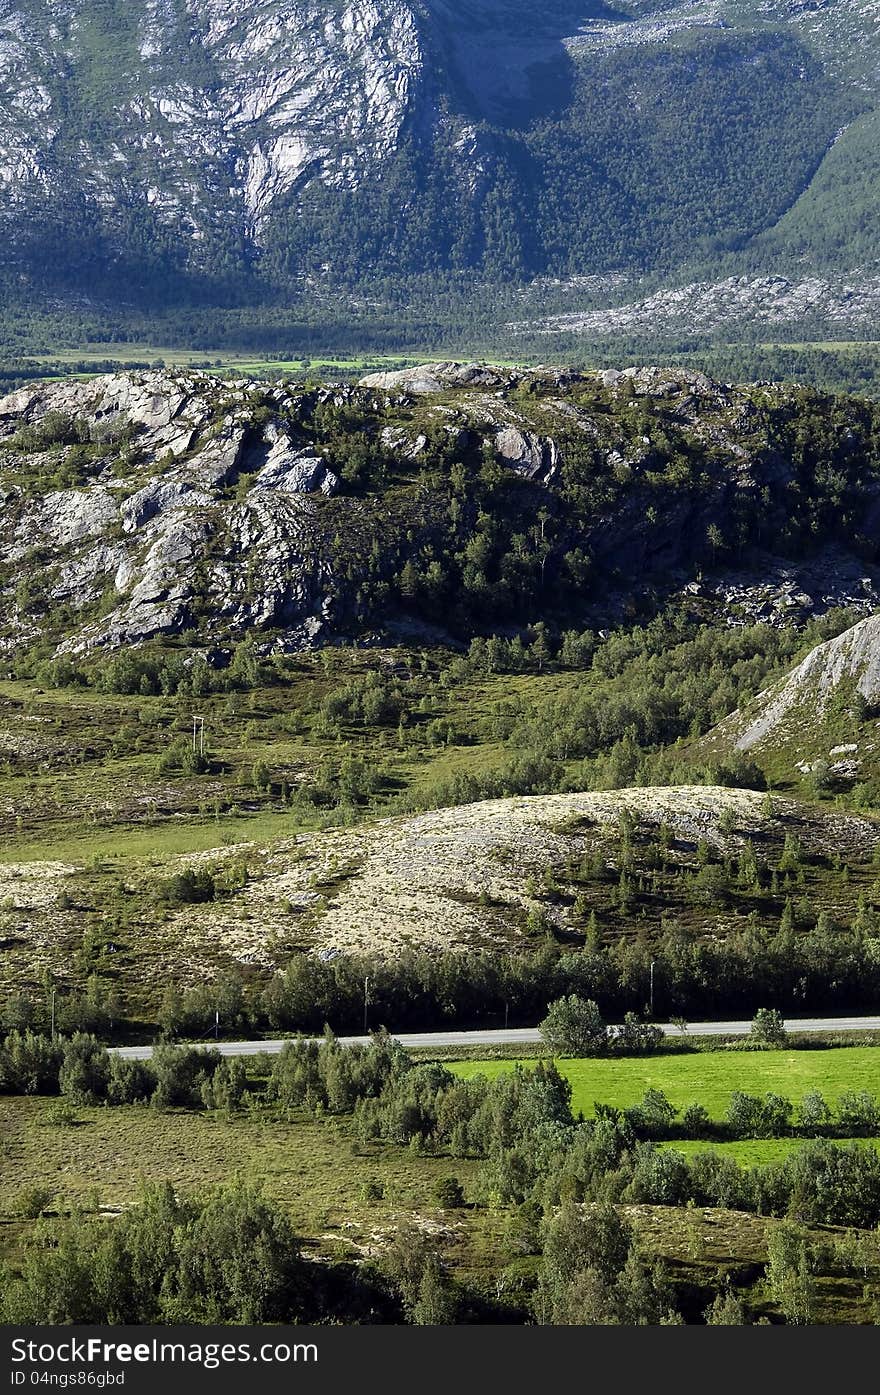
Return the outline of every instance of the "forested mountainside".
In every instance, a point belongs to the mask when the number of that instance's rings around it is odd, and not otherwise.
[[[686,594],[695,612],[719,606],[746,619],[820,614],[832,607],[876,605],[880,507],[877,408],[863,401],[774,386],[732,387],[685,370],[524,371],[448,363],[366,377],[360,386],[234,381],[205,373],[157,372],[30,386],[0,401],[2,644],[9,656],[73,654],[184,634],[198,647],[224,647],[254,630],[288,653],[321,642],[410,631],[466,644],[472,636],[534,625],[600,627],[654,612],[672,594]]]
[[[745,274],[742,315],[754,318],[764,297],[759,274],[785,275],[795,297],[833,318],[842,296],[874,284],[878,251],[871,216],[877,177],[873,131],[880,48],[874,7],[848,0],[803,7],[724,0],[701,5],[633,3],[615,10],[596,0],[570,0],[544,11],[513,0],[372,0],[368,4],[304,0],[293,7],[274,0],[62,0],[49,17],[36,0],[0,3],[0,216],[6,244],[7,297],[47,285],[63,297],[115,294],[149,307],[293,294],[312,301],[332,287],[370,287],[380,300],[402,278],[437,282],[461,272],[488,282],[574,279],[574,307],[640,299],[635,276],[713,285]]]

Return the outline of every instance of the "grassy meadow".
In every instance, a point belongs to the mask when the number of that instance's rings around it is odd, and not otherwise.
[[[702,1104],[714,1121],[723,1119],[733,1090],[756,1095],[772,1091],[798,1103],[808,1091],[818,1091],[831,1101],[845,1091],[865,1091],[880,1097],[880,1052],[875,1046],[826,1049],[775,1050],[754,1052],[705,1051],[644,1057],[560,1059],[555,1064],[572,1085],[572,1110],[591,1117],[597,1102],[621,1108],[637,1104],[649,1088],[662,1091],[676,1108],[682,1109],[692,1103]],[[513,1067],[513,1060],[455,1062],[449,1067],[465,1079],[481,1074],[493,1078]]]

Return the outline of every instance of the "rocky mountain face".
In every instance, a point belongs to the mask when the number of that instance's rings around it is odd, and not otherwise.
[[[0,400],[0,644],[11,655],[38,643],[46,655],[128,645],[185,632],[207,649],[255,630],[282,651],[409,626],[413,633],[466,637],[543,620],[600,626],[646,611],[676,590],[687,608],[741,624],[764,618],[781,625],[846,603],[867,611],[880,603],[880,484],[872,445],[878,425],[868,405],[775,387],[733,388],[692,372],[654,368],[589,373],[440,363],[368,377],[358,386],[232,381],[205,373],[157,372],[34,385]]]
[[[423,55],[413,15],[399,0],[372,0],[368,3],[279,5],[276,0],[238,0],[231,5],[209,0],[139,0],[136,4],[63,0],[48,23],[43,7],[6,3],[0,9],[0,192],[8,218],[36,201],[69,203],[75,197],[108,211],[139,202],[156,220],[198,241],[230,217],[240,233],[255,236],[272,203],[307,177],[338,185],[352,184],[381,163],[395,147],[422,71]]]
[[[723,730],[740,752],[802,740],[806,751],[814,734],[846,712],[857,717],[867,715],[880,704],[880,617],[871,614],[834,638],[814,648],[783,680],[756,698],[746,711],[735,714],[723,724]],[[851,755],[858,746],[845,744],[833,750],[832,756]],[[855,763],[850,760],[840,762],[840,774]]]
[[[59,0],[49,12],[36,0],[0,0],[0,223],[6,243],[6,268],[68,294],[114,289],[155,301],[267,286],[313,295],[323,283],[371,283],[390,272],[429,275],[474,269],[491,279],[524,280],[542,272],[572,280],[573,321],[552,327],[588,331],[656,324],[671,307],[639,296],[621,320],[593,325],[576,280],[594,273],[657,271],[670,278],[697,254],[713,259],[755,243],[770,272],[794,249],[801,265],[804,243],[833,267],[826,296],[837,320],[856,323],[846,304],[846,285],[858,290],[877,258],[858,211],[873,186],[872,114],[880,62],[874,7],[848,0],[803,7],[720,0],[708,5],[639,3],[625,14],[594,0],[567,0],[545,12],[515,0],[226,0]],[[749,292],[730,292],[730,279],[688,280],[685,311],[713,324],[766,299],[755,276]],[[773,321],[810,296],[812,265],[769,293]]]

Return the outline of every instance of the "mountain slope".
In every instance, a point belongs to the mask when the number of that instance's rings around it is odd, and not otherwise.
[[[737,750],[748,751],[766,742],[778,741],[782,731],[797,725],[820,724],[834,703],[840,706],[841,699],[853,701],[857,693],[863,700],[865,708],[875,708],[880,700],[880,616],[869,616],[835,638],[815,648],[780,685],[755,700],[756,712],[740,720],[748,723],[735,740]]]
[[[643,6],[628,15],[591,0],[571,0],[547,13],[498,0],[303,0],[293,8],[273,0],[135,0],[62,0],[49,21],[38,0],[0,0],[0,223],[7,240],[7,268],[62,291],[113,292],[148,303],[262,294],[270,287],[314,297],[320,284],[375,284],[386,278],[476,270],[489,281],[580,276],[619,269],[676,277],[679,267],[755,248],[765,263],[793,258],[806,237],[811,260],[838,274],[860,271],[877,256],[872,241],[846,212],[847,162],[833,155],[838,137],[870,164],[869,146],[845,129],[875,101],[877,43],[870,6],[828,5],[819,13],[743,3]],[[869,25],[853,55],[854,28],[862,14]],[[811,213],[809,195],[817,170],[823,183]],[[813,240],[811,229],[831,219],[832,229]],[[759,235],[779,225],[779,235],[764,246]]]
[[[43,656],[183,634],[208,647],[256,629],[268,631],[283,649],[413,622],[462,637],[540,622],[606,625],[655,606],[714,567],[737,571],[741,588],[762,584],[786,557],[820,576],[805,615],[844,603],[855,573],[862,607],[877,603],[874,567],[880,545],[880,483],[874,450],[879,414],[870,404],[797,390],[723,387],[696,373],[652,368],[587,375],[547,369],[529,372],[445,363],[368,379],[359,387],[237,382],[195,373],[125,375],[25,388],[0,402],[0,635],[5,652],[22,654],[35,643]]]

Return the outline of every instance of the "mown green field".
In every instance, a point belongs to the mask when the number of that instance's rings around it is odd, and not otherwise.
[[[572,1082],[572,1110],[592,1116],[596,1102],[625,1108],[638,1102],[648,1088],[660,1089],[677,1108],[702,1103],[713,1119],[723,1119],[733,1090],[757,1094],[773,1091],[797,1102],[809,1091],[818,1090],[832,1103],[845,1090],[866,1090],[880,1096],[880,1048],[869,1047],[757,1052],[704,1052],[623,1058],[560,1059],[556,1062],[562,1074]],[[467,1079],[482,1074],[493,1078],[517,1064],[512,1060],[454,1062],[449,1068]],[[736,1144],[728,1148],[751,1148],[751,1144]]]
[[[783,1161],[792,1151],[804,1146],[804,1139],[799,1137],[782,1139],[744,1140],[723,1143],[701,1140],[681,1140],[659,1146],[671,1148],[687,1156],[710,1150],[732,1160],[743,1167],[762,1166]],[[862,1140],[858,1142],[880,1149],[880,1139]]]

